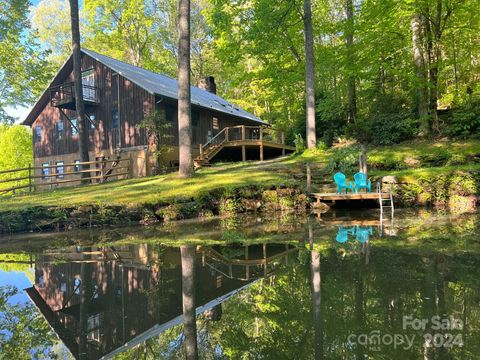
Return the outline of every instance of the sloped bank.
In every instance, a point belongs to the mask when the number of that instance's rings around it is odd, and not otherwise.
[[[403,179],[398,180],[394,177],[387,177],[387,181],[397,183],[394,187],[394,193],[397,204],[403,207],[413,207],[417,206],[441,208],[457,213],[475,211],[480,200],[480,171],[452,171],[452,172],[431,176],[420,177],[414,181],[403,180]]]
[[[193,218],[208,218],[214,216],[230,216],[240,213],[266,213],[278,211],[305,211],[314,206],[301,185],[285,185],[273,186],[250,185],[238,187],[223,187],[191,197],[176,198],[154,203],[136,203],[128,205],[119,205],[104,203],[70,206],[32,206],[17,210],[0,212],[0,234],[34,231],[68,230],[88,227],[109,226],[147,225],[162,222]],[[394,190],[396,205],[402,207],[431,207],[442,208],[456,213],[476,211],[480,196],[480,171],[454,171],[433,176],[415,177],[388,177],[396,183]],[[373,182],[383,179],[377,176]]]
[[[155,223],[199,217],[206,218],[218,215],[223,216],[231,216],[238,213],[260,213],[280,211],[306,211],[309,206],[309,200],[300,187],[289,187],[285,186],[265,187],[251,185],[238,188],[220,188],[210,192],[201,194],[195,198],[177,198],[169,202],[122,205],[99,204],[72,206],[38,206],[12,211],[5,211],[0,213],[0,233],[5,234],[10,233],[34,231],[70,230],[87,227],[108,226],[124,226],[140,224],[147,225]]]

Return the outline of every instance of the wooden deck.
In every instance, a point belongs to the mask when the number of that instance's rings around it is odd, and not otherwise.
[[[264,160],[264,152],[269,149],[281,150],[282,155],[295,151],[295,147],[285,144],[285,137],[283,132],[274,130],[265,126],[246,126],[242,125],[240,126],[228,127],[224,128],[213,138],[205,144],[200,145],[200,155],[194,161],[196,167],[201,167],[207,165],[222,149],[229,148],[238,148],[241,152],[241,157],[242,161],[247,161],[247,150],[256,149],[259,160]]]
[[[390,199],[390,193],[341,193],[343,194],[335,193],[313,193],[310,195],[318,201],[344,201],[367,200],[379,200],[380,198],[385,199]]]

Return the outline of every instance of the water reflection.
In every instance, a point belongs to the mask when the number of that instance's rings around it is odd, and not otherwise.
[[[480,217],[475,215],[456,218],[436,217],[430,223],[414,215],[392,222],[375,220],[374,213],[370,218],[346,216],[315,218],[300,217],[281,224],[264,221],[256,227],[238,224],[221,227],[215,222],[201,234],[217,239],[229,239],[229,243],[202,241],[192,245],[162,245],[158,242],[141,240],[134,244],[116,242],[105,245],[78,243],[69,247],[39,251],[32,259],[35,272],[34,284],[26,291],[75,358],[190,358],[340,359],[349,358],[394,359],[440,359],[445,358],[474,359],[480,351],[480,335],[475,329],[480,328],[480,244],[478,240]],[[414,319],[451,318],[460,320],[466,325],[461,331],[437,330],[430,322],[424,329],[414,330],[403,324],[405,315]],[[411,348],[396,347],[392,345],[358,340],[371,334],[417,336]],[[462,334],[463,346],[436,347],[429,337]]]
[[[119,351],[135,345],[182,322],[182,313],[185,323],[186,356],[196,358],[195,308],[202,312],[207,311],[213,319],[221,315],[221,303],[262,276],[268,275],[275,267],[278,262],[288,262],[288,255],[295,249],[289,245],[261,244],[257,245],[236,246],[229,248],[218,247],[182,246],[178,249],[152,245],[137,245],[114,247],[92,247],[64,249],[60,252],[46,252],[38,256],[35,262],[35,284],[26,291],[30,297],[75,357],[92,359],[113,355]]]

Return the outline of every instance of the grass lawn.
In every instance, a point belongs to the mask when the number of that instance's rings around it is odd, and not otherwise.
[[[178,198],[194,198],[203,193],[220,188],[262,184],[263,185],[277,185],[286,181],[288,177],[283,170],[287,170],[290,166],[282,164],[286,159],[281,159],[274,161],[268,161],[262,164],[258,162],[236,163],[217,166],[200,170],[192,179],[179,179],[176,173],[146,178],[141,178],[73,188],[64,188],[52,191],[44,191],[32,194],[0,197],[0,211],[13,210],[31,206],[64,206],[87,204],[116,204],[153,203],[166,202]]]
[[[258,185],[268,186],[282,184],[303,183],[303,180],[295,180],[292,174],[301,172],[301,164],[308,162],[317,163],[329,180],[332,171],[328,169],[328,164],[336,150],[332,149],[325,151],[306,151],[302,154],[263,162],[255,162],[224,164],[202,169],[191,179],[180,179],[174,174],[114,182],[110,183],[40,192],[32,194],[0,197],[0,211],[16,210],[32,206],[69,206],[85,204],[99,204],[122,205],[139,203],[144,204],[166,202],[180,198],[193,198],[218,188]],[[390,175],[397,175],[401,181],[415,182],[419,178],[438,175],[458,170],[480,170],[480,162],[466,163],[462,159],[480,156],[480,140],[471,140],[460,142],[446,141],[422,141],[408,142],[392,146],[378,147],[368,149],[368,160],[373,164],[396,163],[403,164],[400,170],[372,170],[368,173],[373,176]],[[442,164],[437,166],[418,166],[422,164],[437,163]]]

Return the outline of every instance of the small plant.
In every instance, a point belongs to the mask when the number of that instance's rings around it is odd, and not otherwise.
[[[172,123],[166,120],[165,110],[157,110],[146,116],[143,121],[139,124],[139,128],[146,130],[148,137],[153,137],[155,141],[155,147],[153,151],[157,160],[157,172],[161,172],[162,166],[162,157],[171,152],[172,150],[172,146],[173,136],[169,134],[172,127]]]
[[[306,148],[305,140],[303,138],[301,134],[295,134],[294,143],[294,144],[296,148],[296,153],[302,153]]]

